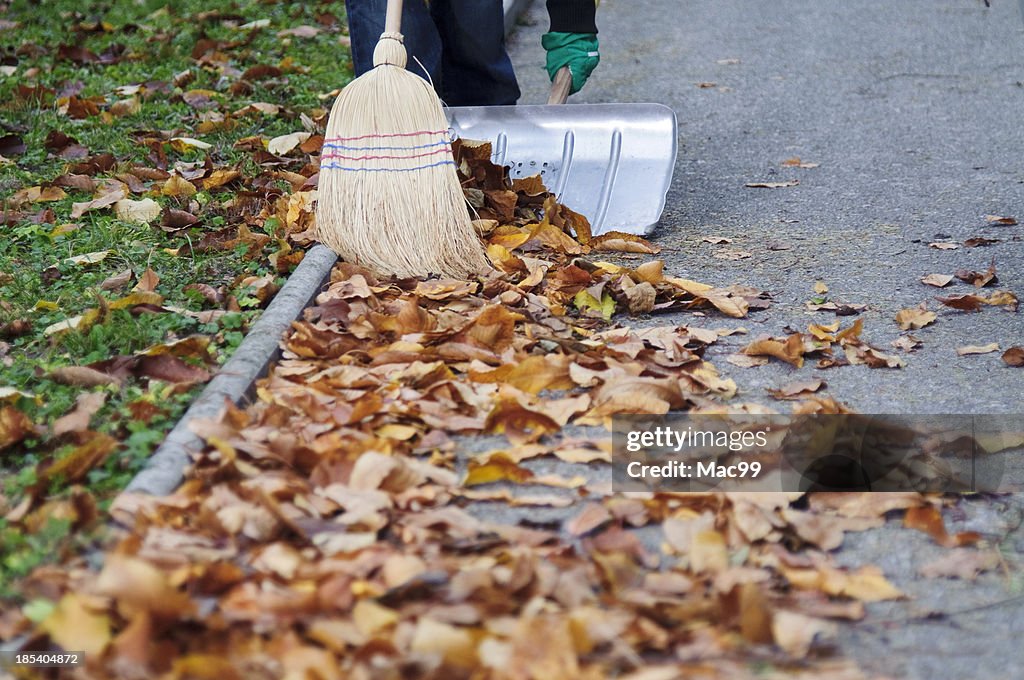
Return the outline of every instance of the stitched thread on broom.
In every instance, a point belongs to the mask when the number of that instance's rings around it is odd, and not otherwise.
[[[335,153],[324,154],[321,159],[334,160],[340,159],[354,161],[381,160],[405,160],[435,156],[441,153],[449,153],[450,149],[446,148],[443,148],[421,154],[403,155],[373,155],[351,156]]]
[[[342,144],[332,143],[324,143],[322,148],[331,149],[338,149],[350,151],[377,150],[413,150],[450,145],[451,141],[446,140],[433,143],[410,146],[350,146]]]
[[[450,129],[433,131],[419,131],[399,133],[374,133],[351,137],[341,136],[332,137],[325,139],[325,142],[352,141],[373,138],[398,137],[406,137],[422,135],[432,135],[449,133]]]
[[[339,170],[353,172],[408,172],[449,165],[455,166],[454,160],[444,160],[439,162],[407,168],[355,168],[333,163],[325,164],[321,164],[320,169]]]

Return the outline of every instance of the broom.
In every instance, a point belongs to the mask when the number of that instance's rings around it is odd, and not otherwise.
[[[407,54],[400,31],[402,0],[388,0],[385,27],[374,52],[374,68],[351,82],[337,97],[328,121],[321,159],[316,221],[319,240],[347,260],[380,272],[406,278],[438,274],[463,278],[489,269],[484,249],[472,225],[451,152],[449,126],[438,97],[426,80],[406,70]]]

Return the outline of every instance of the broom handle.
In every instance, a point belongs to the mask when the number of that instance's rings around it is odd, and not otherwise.
[[[569,96],[572,85],[572,77],[569,67],[566,66],[560,69],[556,74],[553,80],[548,101],[548,105],[558,105],[565,104]]]
[[[385,32],[401,33],[401,23],[403,0],[388,0],[386,9]]]

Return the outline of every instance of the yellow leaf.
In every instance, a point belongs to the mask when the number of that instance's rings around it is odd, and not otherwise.
[[[62,598],[53,611],[39,627],[50,636],[51,640],[64,649],[84,652],[88,656],[98,658],[111,640],[110,621],[108,616],[100,613],[88,604],[85,597],[72,592],[67,594]]]
[[[190,148],[205,150],[212,148],[212,145],[197,139],[186,137],[175,137],[170,140],[171,146],[179,151],[184,151]]]
[[[172,174],[166,181],[161,188],[162,195],[173,197],[188,197],[193,196],[196,192],[195,186],[190,182],[177,174]]]
[[[161,213],[161,209],[158,203],[148,197],[138,201],[127,199],[120,200],[114,204],[114,210],[117,217],[123,221],[141,224],[147,224],[158,217]]]

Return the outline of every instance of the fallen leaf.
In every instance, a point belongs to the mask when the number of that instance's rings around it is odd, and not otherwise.
[[[0,408],[0,451],[20,442],[33,432],[33,423],[23,412],[13,406],[5,405]]]
[[[1024,366],[1024,346],[1014,346],[1006,350],[1002,355],[1002,360],[1008,365],[1012,367],[1020,367]]]
[[[1008,216],[986,215],[985,218],[987,222],[1001,226],[1013,226],[1019,223],[1016,218]]]
[[[998,282],[998,278],[996,274],[996,269],[994,260],[985,272],[979,272],[965,269],[957,270],[955,273],[956,278],[980,288]]]
[[[119,612],[126,618],[131,618],[139,613],[146,613],[158,619],[174,620],[193,612],[193,605],[188,595],[173,586],[167,574],[145,560],[126,555],[112,554],[106,556],[103,569],[96,579],[95,586],[97,592],[116,601]]]
[[[270,140],[267,145],[267,151],[276,155],[285,155],[307,140],[312,134],[308,132],[296,132],[279,136]]]
[[[756,182],[746,183],[745,186],[749,188],[768,188],[772,189],[777,188],[785,188],[799,185],[799,180],[794,179],[780,182]]]
[[[752,253],[735,249],[722,249],[716,251],[713,255],[714,258],[734,261],[737,260],[746,259],[752,257]]]
[[[724,359],[729,363],[744,368],[750,368],[765,365],[769,363],[769,359],[765,356],[753,356],[742,354],[729,354]]]
[[[802,334],[797,333],[787,337],[785,341],[770,339],[757,340],[744,347],[741,353],[752,356],[770,356],[781,360],[799,368],[803,366],[804,344]]]
[[[87,212],[108,207],[113,205],[127,196],[127,187],[118,181],[117,183],[104,185],[101,189],[101,195],[91,201],[76,203],[72,204],[71,219],[77,219]]]
[[[826,383],[823,380],[813,379],[811,380],[800,380],[791,382],[784,385],[778,389],[768,389],[769,394],[776,399],[785,400],[800,399],[825,387]]]
[[[1012,293],[1008,291],[994,291],[987,299],[983,298],[984,303],[995,306],[1003,306],[1016,311],[1018,304],[1018,298]]]
[[[121,380],[104,372],[84,366],[66,366],[57,368],[50,372],[50,377],[55,381],[62,384],[81,387],[92,387],[108,385],[121,385]]]
[[[950,250],[957,249],[960,247],[958,244],[950,242],[933,242],[929,243],[929,247],[941,250]]]
[[[105,403],[107,396],[105,392],[87,392],[78,395],[74,409],[70,412],[54,421],[52,428],[54,437],[58,437],[71,432],[78,432],[88,430],[91,419]]]
[[[150,268],[148,267],[139,278],[137,283],[132,290],[142,292],[154,292],[161,278]]]
[[[904,527],[918,530],[927,534],[938,544],[947,547],[961,546],[976,542],[980,536],[973,532],[962,532],[954,536],[947,533],[942,514],[935,506],[929,505],[925,506],[908,508],[905,514],[903,523]]]
[[[139,201],[126,199],[117,201],[114,205],[114,211],[118,218],[124,221],[140,224],[148,224],[161,215],[161,207],[157,202],[149,198],[145,198]]]
[[[535,441],[544,435],[558,431],[561,427],[552,418],[538,411],[527,409],[514,399],[503,399],[498,401],[493,408],[487,415],[485,423],[485,431],[496,434],[504,434],[514,443],[520,444],[526,442]]]
[[[196,139],[188,137],[175,137],[170,140],[170,145],[179,151],[185,151],[189,149],[206,150],[211,149],[212,145],[206,142]]]
[[[197,191],[194,184],[176,173],[170,176],[161,187],[160,191],[162,195],[172,197],[190,197],[196,194]],[[161,209],[156,205],[157,215]],[[151,201],[154,205],[156,203]]]
[[[999,567],[1002,561],[998,553],[992,550],[977,550],[965,548],[955,548],[936,559],[920,567],[918,572],[926,578],[958,578],[963,580],[974,581],[982,572],[991,571]]]
[[[24,154],[27,149],[27,147],[22,137],[14,134],[9,134],[0,137],[0,156],[4,156],[9,157]]]
[[[781,165],[785,167],[796,167],[808,169],[819,167],[820,164],[807,162],[802,161],[800,157],[793,157],[783,161]]]
[[[954,277],[950,275],[934,274],[930,274],[922,277],[921,282],[932,286],[941,288],[949,284]]]
[[[964,243],[964,247],[971,248],[992,245],[1002,241],[999,239],[991,239],[983,237],[974,237],[966,240]]]
[[[824,281],[818,280],[814,285],[813,290],[816,294],[823,295],[828,293],[829,289],[827,285]]]
[[[600,527],[612,519],[611,514],[605,506],[599,503],[590,503],[584,507],[582,511],[566,523],[566,530],[574,536],[582,536],[591,532]]]
[[[639,236],[616,231],[609,231],[591,239],[588,244],[592,250],[648,254],[656,254],[662,251],[660,247]]]
[[[910,352],[921,346],[923,343],[915,337],[910,335],[902,335],[892,342],[891,345],[906,352]]]
[[[42,631],[48,634],[51,640],[65,650],[81,651],[90,657],[99,657],[111,640],[111,623],[109,618],[103,611],[102,607],[90,602],[85,596],[71,592],[64,595],[50,614],[39,626]]]
[[[965,295],[944,297],[935,297],[939,302],[946,306],[963,311],[978,312],[986,300],[978,295],[970,294]]]
[[[905,330],[920,329],[932,323],[937,319],[937,315],[933,312],[927,310],[925,303],[921,303],[918,307],[900,310],[896,315],[895,319],[901,330]]]
[[[998,343],[992,343],[982,346],[963,346],[956,349],[956,353],[962,356],[966,355],[991,353],[999,350],[999,346]]]
[[[288,37],[311,38],[318,35],[323,31],[316,27],[308,25],[303,25],[282,30],[277,33],[277,37]]]
[[[80,265],[78,266],[93,264],[101,262],[109,256],[111,252],[110,250],[103,250],[67,258],[63,261],[65,264]]]
[[[836,625],[828,621],[785,610],[777,610],[772,614],[771,625],[771,630],[775,643],[786,652],[796,658],[805,658],[815,641],[822,641],[834,637],[837,631]]]
[[[467,473],[461,484],[467,487],[503,481],[510,481],[516,483],[522,483],[535,477],[530,470],[521,467],[505,454],[500,451],[489,455],[482,461],[478,458],[471,459],[467,467]]]

